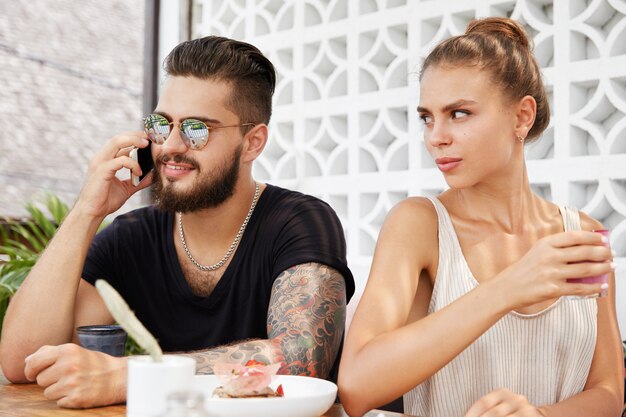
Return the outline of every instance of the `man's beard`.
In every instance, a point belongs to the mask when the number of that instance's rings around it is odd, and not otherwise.
[[[166,162],[170,160],[192,164],[196,170],[199,170],[198,165],[195,161],[184,158],[177,155],[173,158],[166,158],[162,161],[157,161],[154,172],[154,179],[153,196],[157,205],[161,210],[175,212],[179,211],[184,213],[219,206],[234,194],[234,189],[239,176],[239,164],[241,156],[241,146],[234,153],[230,161],[226,160],[223,167],[216,168],[203,175],[198,175],[190,189],[186,191],[175,190],[175,184],[168,181],[166,185],[160,171],[160,167]]]

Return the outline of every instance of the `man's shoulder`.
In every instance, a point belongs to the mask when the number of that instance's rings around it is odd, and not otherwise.
[[[334,213],[334,211],[329,204],[317,197],[297,191],[284,188],[271,184],[267,184],[266,191],[269,195],[270,204],[277,206],[276,208],[287,210],[291,210],[296,209],[300,210],[305,209],[321,209],[328,210]]]
[[[339,217],[332,207],[326,202],[317,197],[300,192],[286,189],[268,184],[268,197],[259,215],[259,219],[266,228],[273,228],[284,232],[288,230],[293,232],[311,234],[316,230],[327,234],[329,230],[341,230],[341,223]]]

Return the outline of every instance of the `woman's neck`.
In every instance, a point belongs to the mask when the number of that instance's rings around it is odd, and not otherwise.
[[[517,174],[499,176],[490,182],[484,182],[471,187],[460,189],[452,189],[445,192],[444,201],[450,205],[450,210],[457,216],[472,221],[491,224],[498,229],[510,234],[522,233],[530,227],[546,220],[552,216],[550,209],[553,205],[537,196],[532,192],[524,163]]]

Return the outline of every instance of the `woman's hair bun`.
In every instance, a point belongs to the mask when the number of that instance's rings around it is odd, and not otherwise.
[[[529,50],[531,49],[531,44],[527,35],[523,27],[518,23],[512,19],[500,17],[489,17],[470,21],[465,31],[465,35],[478,34],[501,35],[517,43],[521,46]]]

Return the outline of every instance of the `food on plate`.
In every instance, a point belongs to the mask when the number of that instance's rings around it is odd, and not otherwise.
[[[254,360],[249,360],[245,365],[230,363],[219,363],[214,366],[214,372],[218,379],[222,385],[216,388],[213,392],[213,396],[220,398],[243,398],[258,397],[267,398],[284,396],[282,385],[279,385],[276,390],[272,389],[269,385],[273,377],[280,368],[280,363],[272,364],[267,364]]]

